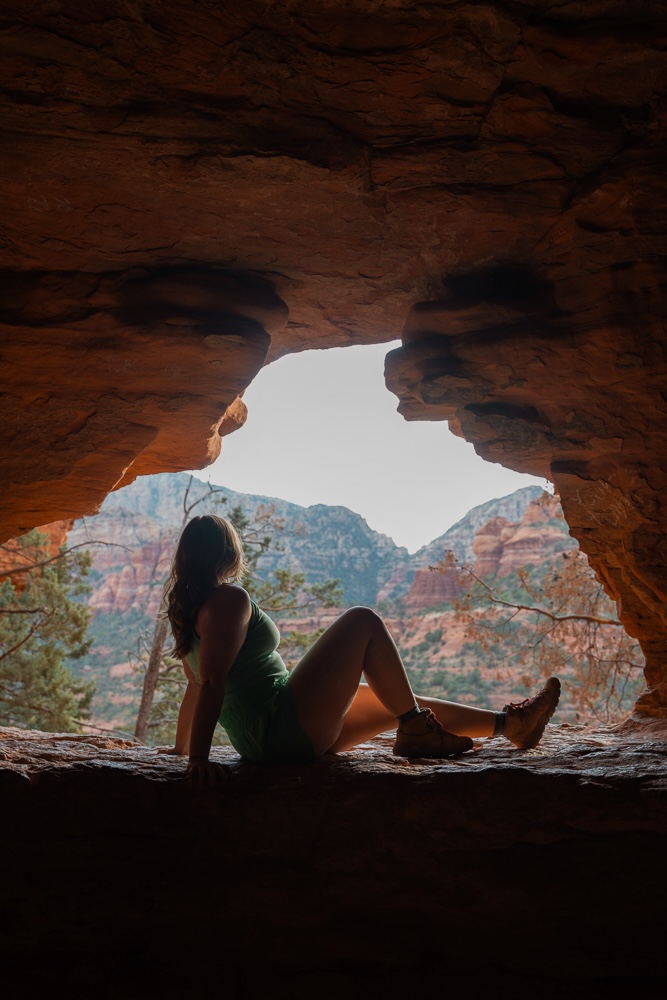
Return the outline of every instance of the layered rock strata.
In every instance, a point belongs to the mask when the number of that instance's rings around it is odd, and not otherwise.
[[[519,524],[509,522],[505,517],[493,517],[478,531],[473,542],[475,574],[485,580],[497,577],[501,578],[525,569],[529,570],[554,559],[557,553],[576,547],[576,543],[565,534],[560,505],[557,499],[544,494],[544,498],[528,505]]]
[[[235,275],[172,270],[168,273],[85,275],[28,274],[15,281],[12,295],[0,310],[6,333],[0,347],[5,392],[0,398],[4,443],[0,474],[5,485],[0,510],[4,538],[50,520],[95,511],[109,492],[143,474],[209,464],[220,452],[221,435],[237,428],[245,420],[245,406],[239,396],[264,363],[272,330],[286,322],[285,304],[264,284]]]
[[[275,290],[271,353],[394,339],[410,309],[404,354],[390,362],[389,378],[409,418],[448,419],[489,459],[555,479],[569,524],[646,651],[649,689],[640,711],[667,715],[665,592],[665,405],[663,262],[665,253],[664,102],[667,73],[664,4],[650,0],[591,0],[585,4],[539,0],[427,4],[354,0],[344,5],[293,0],[191,5],[183,0],[38,5],[20,0],[3,11],[1,43],[5,84],[0,122],[7,136],[0,171],[5,202],[0,261],[6,290],[3,314],[3,536],[94,509],[106,492],[142,473],[205,466],[217,452],[221,419],[233,427],[242,417],[236,398],[263,362],[269,343],[253,294],[209,295],[197,278],[184,304],[154,291],[179,282],[178,269],[253,275]]]
[[[495,273],[495,299],[490,296],[486,310],[457,298],[420,304],[412,310],[406,326],[405,346],[387,356],[387,383],[401,398],[400,410],[410,419],[446,419],[452,430],[472,441],[481,456],[519,470],[550,478],[555,483],[569,527],[611,597],[617,601],[621,619],[628,632],[640,640],[647,662],[647,692],[638,703],[639,714],[667,716],[667,374],[667,346],[658,316],[665,304],[653,273],[653,291],[647,290],[641,322],[631,313],[634,296],[626,282],[635,265],[617,271],[610,260],[603,268],[598,260],[590,281],[607,289],[607,319],[585,319],[553,304],[527,324],[518,307],[505,307],[509,276]],[[554,304],[559,296],[557,281],[567,283],[567,265],[552,265]],[[614,254],[613,240],[598,238],[598,251]],[[491,275],[470,276],[481,291]],[[649,279],[650,269],[638,261],[635,266]],[[532,288],[528,272],[523,276],[526,291]]]

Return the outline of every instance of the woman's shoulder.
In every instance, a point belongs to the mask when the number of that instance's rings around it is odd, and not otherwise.
[[[249,596],[243,588],[232,585],[222,584],[212,591],[198,612],[195,628],[195,632],[198,636],[218,634],[221,630],[225,631],[231,628],[247,629],[251,623],[253,611]]]
[[[198,625],[206,620],[211,616],[218,618],[222,615],[227,616],[233,615],[247,620],[252,612],[252,602],[246,591],[241,587],[236,585],[223,583],[216,587],[207,598],[200,610],[198,616]]]
[[[236,584],[222,583],[210,594],[205,603],[207,605],[210,603],[217,607],[225,607],[231,609],[237,609],[250,608],[252,602],[246,590],[241,586]]]

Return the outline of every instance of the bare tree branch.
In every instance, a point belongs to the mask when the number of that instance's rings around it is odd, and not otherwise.
[[[617,619],[604,618],[580,613],[576,614],[559,615],[540,607],[526,605],[516,602],[506,601],[496,596],[491,587],[474,572],[470,566],[459,566],[460,571],[465,572],[475,580],[486,592],[488,600],[495,604],[520,611],[533,612],[549,618],[555,622],[574,621],[583,621],[596,624],[622,627],[622,623]],[[438,571],[438,566],[429,566],[430,570]]]
[[[25,573],[46,566],[63,559],[76,549],[93,545],[101,545],[111,547],[119,547],[130,551],[129,547],[116,543],[94,540],[96,541],[88,541],[76,544],[48,559],[32,563],[22,566],[14,567],[8,570],[0,571],[0,579],[13,577],[21,573]]]

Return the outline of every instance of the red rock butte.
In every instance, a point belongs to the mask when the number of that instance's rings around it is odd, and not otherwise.
[[[406,419],[445,420],[486,459],[554,481],[570,527],[647,656],[647,689],[636,708],[637,721],[667,719],[667,390],[664,317],[666,12],[665,3],[646,0],[546,0],[466,2],[275,0],[198,4],[178,0],[37,4],[20,0],[2,8],[3,128],[2,339],[2,537],[96,510],[106,494],[142,474],[206,467],[218,454],[221,436],[243,424],[245,408],[239,397],[263,364],[289,351],[404,339],[387,358],[386,379]]]

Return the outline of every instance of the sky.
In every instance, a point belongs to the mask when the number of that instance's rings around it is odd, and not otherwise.
[[[195,476],[236,491],[283,499],[306,507],[315,504],[343,505],[360,514],[374,530],[386,534],[411,552],[438,537],[476,505],[531,484],[546,486],[545,481],[509,470],[478,458],[472,446],[451,433],[446,422],[405,421],[397,412],[398,399],[384,385],[384,359],[387,352],[400,344],[396,343],[310,351],[286,356],[263,368],[243,396],[249,413],[244,427],[223,439],[221,457],[212,465]]]

